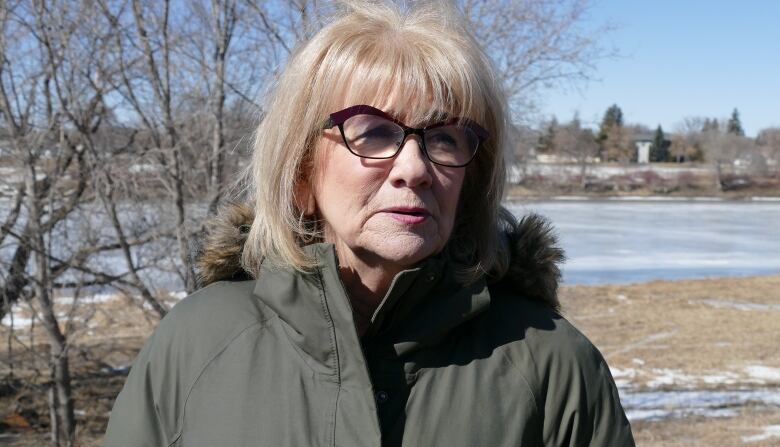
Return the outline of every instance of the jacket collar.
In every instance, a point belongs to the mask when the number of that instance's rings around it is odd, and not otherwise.
[[[503,214],[505,243],[510,255],[509,262],[503,274],[489,279],[491,287],[498,286],[509,290],[517,296],[542,302],[558,311],[557,290],[560,278],[559,264],[564,260],[563,252],[557,245],[557,239],[551,226],[545,218],[531,213],[517,222],[505,210]],[[254,219],[254,212],[250,206],[239,204],[229,204],[221,209],[219,213],[205,224],[206,236],[197,256],[200,287],[220,280],[252,279],[252,275],[241,267],[241,255],[249,227]],[[423,272],[432,269],[439,271],[445,266],[441,263],[434,267],[435,263],[444,261],[433,257],[413,271]],[[399,283],[390,288],[394,292],[408,282],[407,275],[417,275],[408,271],[396,279]],[[386,318],[383,304],[378,311],[377,320]],[[388,295],[388,305],[393,303],[395,295]]]
[[[349,299],[339,275],[338,261],[333,244],[311,244],[304,249],[317,261],[317,267],[306,274],[292,269],[263,265],[259,274],[267,280],[256,282],[253,294],[277,315],[292,342],[308,356],[314,369],[326,374],[338,374],[337,380],[341,383],[371,385],[364,367],[360,367],[366,360],[372,364],[381,364],[383,360],[403,357],[422,348],[436,345],[452,330],[486,310],[490,303],[490,295],[484,280],[463,288],[452,274],[453,269],[445,259],[438,257],[429,258],[416,267],[400,272],[395,276],[387,293],[374,314],[369,327],[362,340],[358,337]],[[367,348],[364,353],[370,357],[363,360],[361,345]]]

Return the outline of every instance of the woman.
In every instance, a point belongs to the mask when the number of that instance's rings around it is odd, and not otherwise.
[[[455,11],[424,5],[410,11],[373,3],[354,6],[298,50],[281,76],[256,135],[251,171],[254,208],[229,207],[212,226],[201,264],[204,288],[179,303],[161,323],[140,353],[111,414],[105,446],[355,446],[634,445],[608,366],[590,342],[559,315],[556,292],[561,254],[543,221],[533,216],[517,223],[500,206],[504,180],[505,106],[489,63]]]

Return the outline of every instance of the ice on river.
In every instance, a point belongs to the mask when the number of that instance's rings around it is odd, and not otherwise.
[[[559,234],[561,243],[566,252],[567,260],[563,268],[564,282],[572,284],[618,283],[637,282],[658,279],[671,279],[770,274],[780,273],[780,203],[769,201],[734,202],[722,201],[657,201],[571,200],[567,201],[545,201],[509,204],[509,209],[518,217],[534,211],[549,218]]]

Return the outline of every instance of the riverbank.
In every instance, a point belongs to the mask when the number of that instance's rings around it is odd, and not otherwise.
[[[507,196],[511,200],[533,199],[542,200],[562,196],[577,196],[593,198],[603,198],[632,196],[637,197],[704,198],[730,200],[744,200],[753,197],[780,197],[780,171],[775,167],[767,167],[763,170],[740,166],[722,167],[719,175],[713,165],[692,163],[679,164],[675,163],[626,164],[607,163],[589,164],[583,172],[582,166],[575,164],[530,162],[511,166],[509,170]]]
[[[780,201],[780,187],[764,188],[750,188],[734,191],[721,191],[713,189],[687,189],[664,192],[655,188],[640,186],[623,190],[591,190],[582,188],[576,185],[558,186],[543,184],[537,185],[507,185],[506,201],[549,200],[678,200],[747,201]]]
[[[754,277],[650,282],[637,284],[563,287],[560,293],[565,316],[593,341],[606,358],[620,390],[624,406],[631,419],[638,446],[735,445],[767,446],[780,444],[780,328],[780,275]]]
[[[780,339],[780,275],[751,277],[652,282],[626,285],[564,286],[560,291],[564,315],[595,343],[609,362],[639,446],[743,445],[767,446],[780,444]],[[129,365],[157,322],[151,313],[138,308],[128,297],[97,296],[83,299],[73,316],[78,328],[71,354],[76,414],[80,425],[79,436],[84,446],[99,446],[112,402],[122,386]],[[28,311],[15,312],[16,332],[11,340],[15,376],[28,379],[37,375],[39,384],[10,387],[5,384],[0,395],[0,445],[29,446],[45,445],[48,419],[43,383],[46,371],[45,337],[38,326],[31,330]],[[0,353],[3,377],[8,377],[8,344],[3,343]],[[58,300],[59,312],[67,311],[73,301]],[[5,319],[0,334],[4,341],[10,336]],[[23,348],[35,344],[38,359]],[[180,296],[165,296],[172,305]]]

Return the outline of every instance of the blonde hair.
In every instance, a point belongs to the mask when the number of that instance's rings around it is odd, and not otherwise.
[[[255,216],[243,253],[244,269],[257,275],[263,257],[274,264],[306,270],[314,266],[301,247],[307,242],[318,239],[318,234],[296,204],[296,185],[311,178],[316,141],[321,135],[323,121],[342,104],[377,104],[394,92],[401,92],[417,105],[406,111],[409,124],[424,122],[443,110],[453,116],[467,117],[480,123],[490,134],[467,169],[454,229],[447,246],[447,254],[467,265],[461,273],[470,280],[490,271],[505,271],[507,252],[500,239],[501,205],[505,175],[504,158],[506,107],[500,87],[488,58],[475,41],[464,18],[451,3],[439,2],[418,3],[410,9],[387,2],[353,2],[345,5],[339,17],[323,28],[293,54],[267,103],[266,113],[256,131],[252,161],[249,170],[249,191],[254,194]]]

